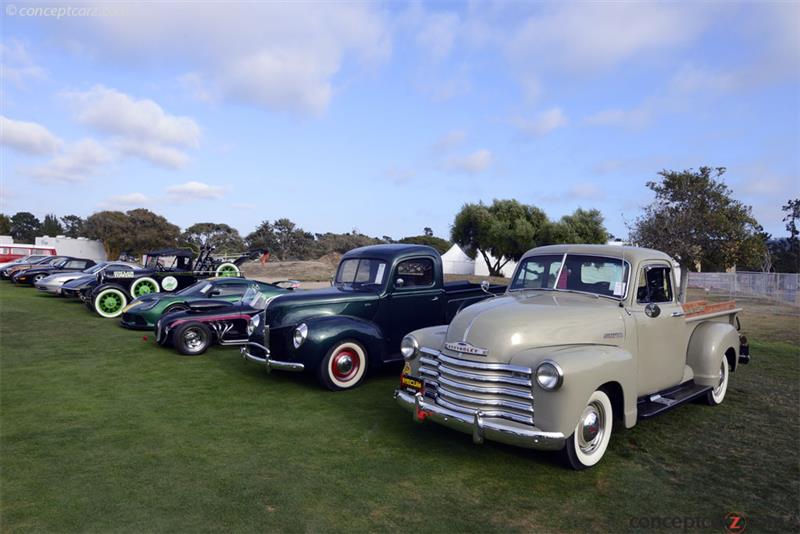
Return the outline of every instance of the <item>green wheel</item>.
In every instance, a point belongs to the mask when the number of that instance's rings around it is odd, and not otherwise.
[[[219,277],[235,277],[240,275],[239,268],[234,264],[229,262],[225,262],[218,266],[216,270],[216,275]]]
[[[159,292],[159,287],[157,282],[153,278],[147,277],[143,277],[133,282],[131,286],[131,293],[134,298],[153,293]]]
[[[107,288],[98,292],[95,296],[93,301],[95,310],[100,316],[107,318],[112,318],[117,317],[122,314],[122,310],[127,304],[127,298],[125,294],[122,290],[115,288]]]

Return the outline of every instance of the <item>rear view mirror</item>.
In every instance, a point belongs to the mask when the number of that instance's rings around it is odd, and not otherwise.
[[[661,311],[659,306],[654,303],[648,303],[645,308],[645,314],[651,318],[655,318],[659,316]]]

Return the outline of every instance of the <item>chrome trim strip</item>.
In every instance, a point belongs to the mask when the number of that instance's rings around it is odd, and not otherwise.
[[[446,363],[460,367],[475,369],[513,372],[524,373],[531,376],[531,369],[526,367],[509,364],[476,362],[469,360],[460,359],[448,356],[436,350],[423,347],[420,351],[430,355]]]
[[[440,376],[438,379],[439,383],[451,388],[454,388],[473,393],[486,394],[497,394],[510,396],[533,401],[533,396],[531,391],[526,392],[521,390],[502,387],[485,387],[473,386],[452,380],[444,376]]]
[[[300,372],[304,370],[304,364],[300,363],[279,361],[270,358],[270,352],[268,348],[260,344],[253,342],[248,342],[245,346],[241,347],[240,352],[244,359],[251,362],[263,365],[266,367],[267,373],[274,369],[285,371]],[[253,354],[248,351],[248,347],[252,345],[264,351],[266,355],[265,357],[258,356]]]
[[[481,410],[482,413],[488,417],[491,417],[510,420],[524,424],[532,425],[534,424],[534,420],[532,416],[527,416],[511,412],[495,410]],[[475,413],[476,410],[457,405],[447,401],[441,397],[436,399],[436,404],[452,410],[471,415]]]
[[[533,406],[529,403],[518,402],[501,399],[485,399],[461,394],[452,390],[445,386],[440,382],[438,389],[439,397],[451,398],[461,402],[473,404],[481,406],[500,407],[512,409],[533,414],[534,412]]]
[[[420,394],[413,395],[405,391],[399,389],[394,392],[394,399],[406,409],[412,412],[414,419],[421,422],[429,418],[437,423],[462,432],[473,435],[473,440],[477,443],[481,443],[486,439],[527,448],[545,450],[559,450],[563,448],[566,438],[562,433],[554,432],[545,432],[532,425],[514,425],[506,423],[493,416],[492,412],[477,411],[469,414],[453,410],[430,402]]]
[[[441,364],[438,368],[441,375],[479,382],[484,382],[493,384],[502,383],[517,386],[530,388],[532,385],[532,380],[519,377],[504,377],[484,375],[457,370]]]

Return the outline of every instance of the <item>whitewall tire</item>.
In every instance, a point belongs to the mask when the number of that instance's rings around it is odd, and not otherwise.
[[[712,390],[707,393],[707,404],[714,406],[721,404],[723,401],[727,390],[729,379],[729,364],[726,356],[723,356],[720,365],[718,384],[712,388]]]
[[[368,363],[368,359],[366,351],[362,345],[354,341],[341,341],[331,348],[321,363],[319,370],[319,376],[321,383],[329,389],[336,391],[351,389],[359,385],[363,380],[366,374]]]
[[[95,311],[102,317],[107,318],[114,318],[120,316],[124,307],[127,305],[128,301],[126,294],[121,289],[113,288],[107,288],[100,291],[94,296],[93,303]]]
[[[135,298],[145,295],[160,292],[159,285],[156,280],[150,277],[143,277],[136,280],[132,283],[130,291],[132,296]]]
[[[594,466],[602,459],[610,441],[613,424],[613,410],[611,400],[603,390],[597,390],[589,398],[572,435],[568,439],[564,450],[567,463],[574,469],[579,470]]]

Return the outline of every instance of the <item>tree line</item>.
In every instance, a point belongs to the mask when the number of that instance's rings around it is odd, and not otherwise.
[[[288,218],[264,221],[244,237],[235,229],[224,223],[196,223],[182,230],[162,216],[143,208],[126,211],[100,211],[84,219],[75,215],[47,215],[41,221],[30,212],[20,212],[10,216],[0,214],[0,235],[11,234],[16,242],[33,242],[37,235],[82,236],[103,241],[107,257],[114,258],[124,252],[139,256],[151,249],[176,246],[197,249],[205,245],[214,246],[219,254],[231,254],[252,249],[268,249],[277,260],[310,260],[332,253],[343,253],[357,247],[385,243],[413,243],[431,245],[443,254],[455,242],[472,257],[482,256],[493,275],[499,275],[507,261],[518,261],[524,252],[535,246],[562,243],[605,243],[612,237],[605,227],[602,215],[597,209],[579,209],[556,220],[550,220],[541,208],[514,200],[495,199],[491,204],[465,204],[455,216],[449,239],[435,236],[430,227],[425,227],[422,234],[395,239],[390,236],[370,237],[355,229],[349,233],[312,233],[298,226]],[[788,236],[776,238],[765,232],[753,215],[751,207],[735,199],[731,190],[724,182],[725,168],[700,167],[696,170],[660,171],[657,179],[646,183],[655,198],[628,227],[630,243],[662,250],[678,260],[684,274],[691,270],[715,271],[734,266],[741,270],[800,272],[800,231],[796,223],[800,215],[800,199],[791,199],[781,208]]]

